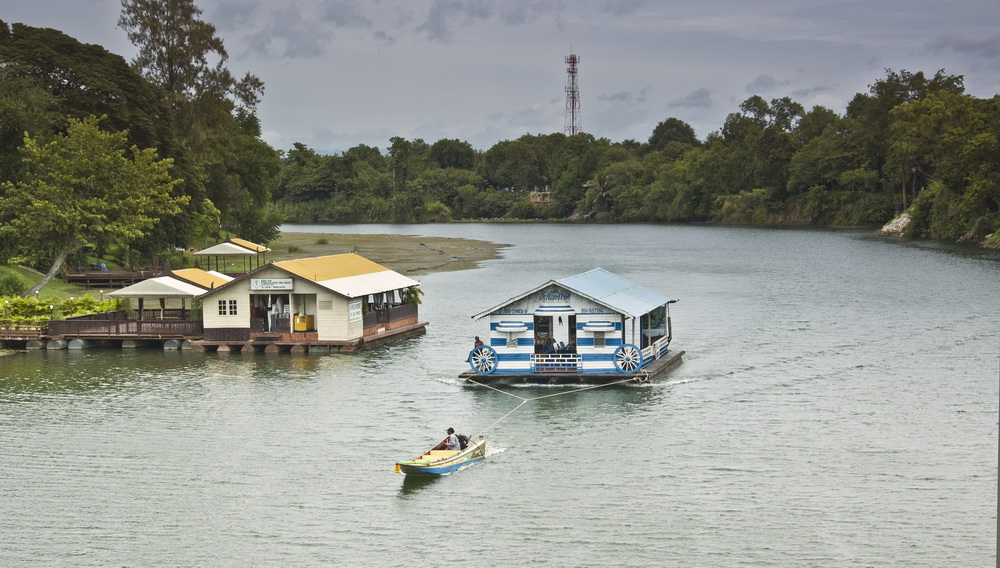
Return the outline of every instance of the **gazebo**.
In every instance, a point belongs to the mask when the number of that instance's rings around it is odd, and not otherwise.
[[[225,258],[235,256],[241,257],[243,261],[243,267],[242,274],[266,264],[266,253],[270,251],[268,247],[256,244],[240,238],[228,238],[227,240],[193,253],[196,256],[207,257],[207,269],[212,269],[212,260],[215,259],[214,271],[225,273]],[[224,258],[220,269],[220,257]]]

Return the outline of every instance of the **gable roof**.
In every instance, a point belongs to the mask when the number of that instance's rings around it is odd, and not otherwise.
[[[309,281],[348,298],[352,298],[418,286],[419,282],[396,272],[354,253],[341,254],[280,261],[264,265],[234,280],[205,293],[207,295],[238,281],[251,277],[264,270],[274,268],[293,276]]]
[[[128,298],[194,298],[205,293],[205,289],[190,283],[168,276],[161,276],[148,279],[115,291],[107,293],[107,297]]]
[[[341,254],[273,262],[274,266],[350,298],[379,293],[416,286],[419,282],[389,269],[355,253]]]
[[[171,297],[192,298],[201,295],[207,290],[224,284],[232,280],[232,277],[213,271],[206,271],[196,268],[175,270],[169,274],[144,280],[107,294],[111,297],[134,298],[167,298]]]
[[[500,308],[520,300],[549,286],[556,285],[628,317],[639,317],[667,303],[668,299],[602,268],[596,268],[582,274],[558,280],[551,280],[535,288],[510,299],[505,302],[473,316],[473,319],[478,319],[486,316]]]
[[[272,249],[238,238],[230,238],[225,241],[195,252],[194,255],[218,256],[250,256],[269,251]]]

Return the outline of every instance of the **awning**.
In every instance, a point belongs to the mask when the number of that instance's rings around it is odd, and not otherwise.
[[[539,306],[535,311],[533,315],[544,316],[569,315],[575,314],[574,309],[569,304],[548,304]]]
[[[162,276],[145,280],[124,288],[106,294],[106,296],[118,298],[194,298],[205,293],[205,289],[169,276]]]
[[[496,325],[495,330],[499,332],[510,333],[517,333],[524,332],[528,329],[526,324],[522,322],[501,322]]]
[[[581,329],[588,332],[612,332],[616,330],[615,323],[608,321],[592,321],[584,324],[584,325]]]

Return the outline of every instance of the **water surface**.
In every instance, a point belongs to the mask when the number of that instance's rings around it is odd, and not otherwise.
[[[421,276],[428,334],[348,355],[312,356],[101,350],[24,353],[0,360],[0,564],[7,566],[239,566],[400,565],[415,557],[500,566],[984,566],[996,564],[998,399],[1000,395],[1000,254],[971,248],[880,240],[864,232],[781,230],[696,226],[454,225],[298,226],[285,230],[412,234],[475,238],[511,244],[503,257],[474,270]],[[532,287],[601,266],[671,298],[676,348],[687,351],[684,363],[659,384],[573,393],[532,401],[486,432],[492,452],[486,461],[444,479],[416,482],[391,473],[394,461],[415,456],[442,437],[447,426],[475,435],[519,404],[511,395],[461,385],[457,379],[474,336],[486,327],[470,317]],[[528,398],[561,391],[533,386],[511,391]]]

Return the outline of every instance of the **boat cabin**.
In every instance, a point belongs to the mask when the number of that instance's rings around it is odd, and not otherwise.
[[[483,346],[475,346],[468,358],[473,373],[478,375],[503,374],[521,375],[542,374],[547,375],[576,374],[615,375],[637,373],[667,353],[671,337],[668,306],[675,302],[601,268],[596,268],[585,273],[559,280],[552,280],[474,316],[489,321],[489,337]]]

